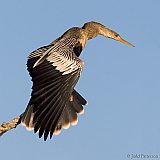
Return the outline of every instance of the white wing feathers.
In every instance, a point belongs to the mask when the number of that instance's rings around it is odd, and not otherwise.
[[[77,70],[78,70],[82,71],[83,65],[84,67],[84,62],[77,57],[72,59],[64,57],[63,55],[59,54],[56,52],[53,53],[49,56],[48,56],[46,60],[50,61],[48,62],[53,62],[52,65],[57,68],[55,69],[58,70],[61,72],[63,72],[62,76],[63,75],[68,74]]]
[[[85,63],[74,54],[73,49],[77,42],[78,41],[74,38],[70,39],[66,39],[54,44],[54,45],[49,48],[43,53],[38,61],[34,64],[33,68],[37,66],[43,62],[45,60],[46,60],[52,63],[53,66],[57,68],[55,69],[58,70],[63,73],[62,75],[68,74],[77,70],[78,70],[82,71],[84,64]]]

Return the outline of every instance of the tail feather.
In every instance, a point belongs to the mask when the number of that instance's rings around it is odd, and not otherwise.
[[[33,105],[28,105],[28,108],[27,106],[26,110],[23,115],[21,121],[22,125],[26,127],[26,129],[30,131],[31,129],[32,131],[34,127],[33,120],[34,115],[33,110]]]
[[[87,102],[79,93],[74,90],[71,97],[70,102],[66,106],[63,111],[57,123],[55,130],[51,133],[50,132],[50,137],[51,139],[52,135],[57,135],[61,133],[62,128],[67,129],[71,126],[70,125],[74,126],[75,125],[78,123],[78,118],[77,114],[82,114],[84,111],[83,106],[87,104]],[[30,102],[26,109],[21,119],[21,124],[25,126],[27,130],[32,130],[34,127],[36,123],[37,122],[33,122],[34,116],[35,114],[33,108],[33,104],[30,104]]]
[[[68,129],[70,126],[71,125],[73,126],[77,124],[78,122],[77,112],[79,114],[83,114],[84,112],[83,104],[84,105],[88,104],[87,103],[87,102],[79,93],[74,90],[70,99],[70,101],[69,105],[67,105],[64,109],[62,114],[54,131],[53,134],[57,135],[57,133],[60,134],[61,132],[61,128]]]
[[[72,94],[74,98],[78,100],[79,103],[83,105],[87,105],[87,102],[75,89]]]

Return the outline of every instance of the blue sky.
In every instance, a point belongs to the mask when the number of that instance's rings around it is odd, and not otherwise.
[[[82,53],[81,57],[85,62],[85,67],[76,88],[88,101],[84,116],[79,116],[79,121],[78,125],[62,132],[59,136],[45,142],[32,132],[28,132],[20,124],[16,129],[9,132],[0,138],[0,144],[1,158],[6,160],[13,159],[19,159],[28,160],[29,158],[41,160],[46,159],[75,160],[88,159],[96,160],[99,159],[120,160],[129,159],[126,154],[145,154],[160,155],[160,76],[159,72],[160,64],[160,34],[159,30],[160,26],[159,17],[160,13],[159,9],[160,1],[156,0],[152,1],[138,0],[131,1],[125,0],[118,1],[114,0],[110,1],[106,0],[92,1],[80,0],[82,1],[61,1],[44,0],[24,1],[18,0],[10,1],[6,0],[1,2],[0,9],[0,54],[1,58],[0,69],[0,122],[7,121],[22,113],[25,109],[30,97],[31,89],[31,81],[26,69],[26,60],[30,52],[41,46],[48,44],[62,34],[68,29],[73,26],[82,26],[85,22],[92,21],[97,21],[117,32],[125,39],[137,47],[129,47],[115,41],[100,36],[88,42],[85,49]]]

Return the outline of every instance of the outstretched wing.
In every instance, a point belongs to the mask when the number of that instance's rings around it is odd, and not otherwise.
[[[64,39],[48,46],[38,49],[37,52],[33,52],[29,57],[27,64],[29,72],[32,78],[33,84],[31,98],[29,105],[33,107],[33,114],[34,112],[33,123],[34,131],[38,133],[40,138],[44,133],[44,139],[46,140],[49,133],[52,135],[56,128],[58,123],[62,116],[62,112],[66,109],[68,105],[71,105],[71,99],[74,88],[80,76],[83,66],[83,61],[78,58],[74,53],[74,47],[77,43],[76,39],[67,38],[69,39]],[[41,58],[43,52],[44,53],[48,51],[49,53],[45,60],[37,66],[33,67],[36,62]],[[86,103],[85,99],[84,102],[82,103]]]

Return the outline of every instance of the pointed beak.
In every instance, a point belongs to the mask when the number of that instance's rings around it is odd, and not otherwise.
[[[119,36],[117,37],[114,38],[114,39],[125,44],[129,46],[136,47],[134,45],[126,41]]]

